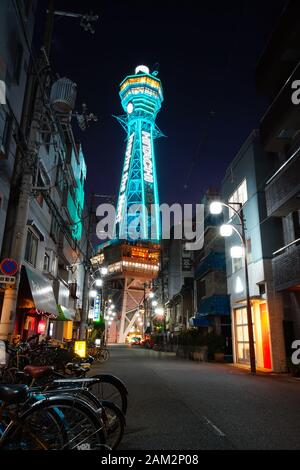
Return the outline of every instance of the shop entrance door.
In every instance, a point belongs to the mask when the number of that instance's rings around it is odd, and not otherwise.
[[[271,356],[270,346],[269,329],[269,325],[268,312],[266,303],[262,303],[261,305],[260,303],[261,323],[262,340],[263,358],[264,368],[268,369],[272,369]]]

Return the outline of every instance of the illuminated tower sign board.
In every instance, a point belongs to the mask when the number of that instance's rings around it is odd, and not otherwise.
[[[127,133],[127,142],[117,207],[115,228],[117,238],[131,240],[130,223],[137,217],[141,240],[156,242],[160,240],[159,202],[156,170],[154,146],[154,140],[163,135],[156,125],[155,121],[163,100],[163,96],[161,83],[157,76],[157,72],[150,73],[148,67],[142,65],[137,67],[134,75],[127,76],[120,85],[120,96],[123,108],[126,114],[117,118]],[[132,207],[141,207],[136,214],[131,213],[127,218],[128,213]]]

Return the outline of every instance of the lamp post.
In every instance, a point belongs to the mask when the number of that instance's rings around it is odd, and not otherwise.
[[[210,204],[210,213],[214,215],[219,215],[222,211],[222,207],[226,207],[233,211],[238,218],[240,222],[241,232],[236,228],[230,219],[229,223],[225,224],[220,227],[220,231],[221,235],[226,237],[231,235],[230,227],[237,233],[242,243],[243,249],[244,260],[245,280],[245,288],[246,300],[248,329],[249,343],[250,365],[251,373],[256,375],[256,363],[255,354],[254,337],[253,330],[252,313],[250,297],[249,280],[248,268],[246,239],[245,230],[245,224],[243,212],[242,205],[241,203],[233,203],[239,205],[239,210],[237,210],[231,205],[219,201],[215,201]]]
[[[101,313],[103,314],[103,279],[100,277],[96,277],[96,274],[99,270],[103,276],[102,272],[99,268],[92,274],[92,279],[90,283],[89,297],[94,300],[93,301],[93,316],[89,316],[89,320],[95,321],[99,321]],[[95,320],[95,313],[96,301],[97,302],[98,316]],[[99,287],[101,290],[101,296],[99,300],[99,295],[98,291]]]

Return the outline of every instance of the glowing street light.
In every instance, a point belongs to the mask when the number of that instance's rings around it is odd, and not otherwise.
[[[106,275],[108,272],[108,268],[106,267],[102,267],[100,271],[102,275]]]
[[[150,292],[149,294],[149,298],[152,299],[156,296],[155,295],[154,292]]]
[[[224,224],[220,226],[220,235],[223,237],[230,237],[233,233],[233,229],[232,225],[228,224]]]
[[[152,306],[155,307],[157,307],[158,303],[156,300],[153,300],[152,302]]]
[[[213,201],[210,205],[209,209],[211,214],[217,215],[222,213],[222,206],[230,209],[239,220],[239,224],[241,232],[232,223],[232,228],[237,234],[241,240],[242,246],[232,246],[230,250],[230,256],[234,259],[244,258],[245,280],[246,307],[247,311],[248,336],[249,342],[250,369],[252,374],[256,374],[256,358],[254,340],[252,313],[251,302],[250,298],[249,277],[248,271],[247,250],[245,227],[245,222],[243,212],[243,204],[239,202],[233,204],[235,206],[219,201]],[[229,236],[230,229],[228,227],[229,224],[224,224],[220,230],[222,236]],[[242,283],[238,282],[236,289],[238,292],[242,292]],[[240,209],[236,209],[235,205],[238,205]]]
[[[212,201],[209,208],[211,214],[216,215],[218,215],[222,213],[222,203],[218,201]]]
[[[165,315],[164,314],[164,309],[162,307],[159,307],[155,308],[155,314],[161,316]]]
[[[102,287],[103,283],[103,280],[101,278],[97,278],[95,281],[95,285],[98,287]]]
[[[230,249],[230,255],[232,259],[239,259],[243,257],[244,255],[244,247],[239,245],[235,246],[232,246]]]
[[[91,290],[90,290],[89,294],[91,298],[95,298],[97,295],[97,291],[93,289]]]

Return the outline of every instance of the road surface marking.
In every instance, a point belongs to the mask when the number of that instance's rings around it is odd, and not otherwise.
[[[207,423],[208,424],[217,432],[217,434],[223,437],[225,437],[225,434],[214,424],[205,416],[203,416]]]

